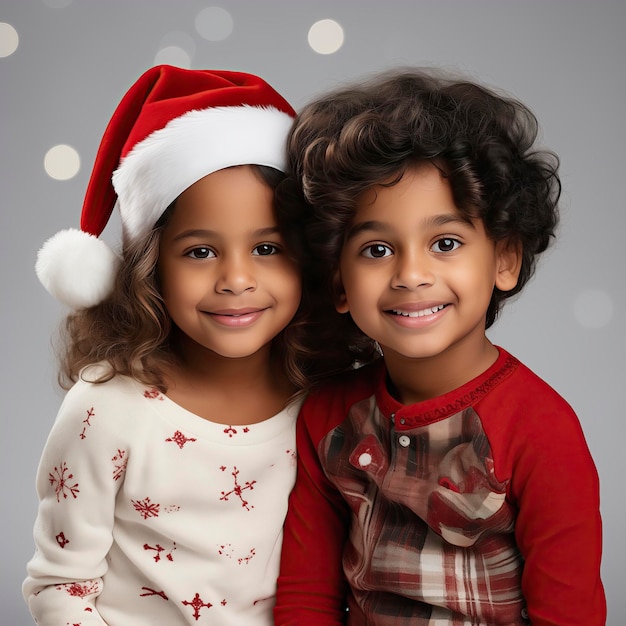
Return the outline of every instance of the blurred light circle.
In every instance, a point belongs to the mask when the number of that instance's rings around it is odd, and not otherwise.
[[[166,64],[187,69],[191,68],[191,60],[189,54],[183,49],[177,46],[167,46],[160,49],[155,56],[155,65]]]
[[[343,44],[344,40],[344,32],[342,27],[336,21],[329,19],[324,19],[314,23],[309,30],[308,35],[308,42],[311,48],[316,52],[320,54],[332,54],[339,50]]]
[[[613,317],[614,309],[613,300],[609,294],[600,290],[587,290],[580,293],[576,298],[574,304],[574,315],[579,324],[585,328],[592,329],[597,329],[605,327],[610,323]]]
[[[52,178],[56,180],[68,180],[74,177],[78,172],[80,168],[80,158],[78,152],[70,146],[64,144],[60,144],[51,148],[46,154],[44,160],[44,168],[47,174]]]
[[[19,43],[19,37],[15,28],[10,24],[4,22],[0,22],[0,57],[7,57],[13,54],[17,50]]]
[[[200,36],[209,41],[220,41],[226,39],[233,31],[234,22],[230,13],[221,7],[212,6],[204,9],[198,13],[195,22],[195,27]]]

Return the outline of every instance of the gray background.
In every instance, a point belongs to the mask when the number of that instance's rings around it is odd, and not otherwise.
[[[622,531],[625,518],[626,429],[620,388],[624,385],[625,331],[617,322],[625,304],[623,241],[626,223],[623,191],[626,174],[624,109],[626,98],[624,78],[626,7],[624,0],[387,0],[245,1],[223,0],[1,0],[0,21],[9,23],[19,32],[19,47],[13,55],[0,59],[0,172],[2,207],[0,211],[1,351],[4,366],[0,384],[2,430],[0,459],[3,520],[0,597],[0,622],[7,626],[20,626],[32,623],[19,593],[25,565],[33,552],[32,527],[36,509],[34,478],[40,452],[61,400],[50,340],[63,311],[37,282],[33,270],[36,251],[43,240],[61,228],[77,225],[83,194],[100,136],[118,100],[139,74],[160,59],[191,67],[242,70],[261,74],[298,108],[315,94],[371,72],[398,65],[431,64],[459,70],[522,99],[536,112],[543,126],[544,143],[561,154],[564,190],[559,241],[541,261],[536,277],[517,300],[507,306],[490,337],[513,352],[567,398],[578,413],[600,473],[605,544],[603,568],[611,626],[626,624],[625,568],[626,550]],[[51,179],[42,168],[45,152],[56,144],[69,144],[77,150],[83,165],[75,178],[64,182]],[[345,31],[344,45],[336,54],[318,55],[306,41],[311,24],[326,17],[338,21]],[[218,5],[232,16],[232,34],[218,41],[206,39],[196,28],[196,16],[209,5]],[[115,224],[104,235],[115,241]],[[572,548],[572,564],[576,565],[576,547]]]

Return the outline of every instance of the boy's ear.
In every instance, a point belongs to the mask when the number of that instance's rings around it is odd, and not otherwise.
[[[521,269],[522,259],[522,247],[521,243],[515,243],[509,240],[503,240],[496,244],[497,271],[495,285],[499,290],[505,292],[514,289],[517,284]]]
[[[333,294],[334,302],[336,310],[340,313],[347,313],[349,309],[346,296],[341,279],[341,275],[339,270],[337,270],[333,278]]]

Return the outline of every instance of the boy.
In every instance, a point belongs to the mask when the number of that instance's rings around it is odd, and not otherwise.
[[[327,321],[328,335],[319,345],[341,346],[363,363],[374,341],[383,358],[323,387],[307,399],[298,424],[298,479],[290,500],[275,614],[276,624],[428,625],[461,624],[603,625],[607,614],[600,575],[601,529],[598,476],[576,417],[566,401],[504,349],[494,346],[485,335],[506,299],[520,291],[533,274],[537,256],[546,249],[556,227],[560,185],[556,155],[536,148],[537,121],[524,105],[471,82],[452,79],[432,71],[408,71],[338,91],[307,106],[298,117],[289,140],[290,166],[311,213],[308,232],[335,307],[346,322]]]

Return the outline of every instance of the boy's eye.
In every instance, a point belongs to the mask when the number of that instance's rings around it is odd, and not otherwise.
[[[361,253],[364,257],[371,258],[382,258],[391,255],[392,253],[391,249],[387,246],[382,244],[372,244],[363,249]]]
[[[435,252],[449,252],[454,250],[458,248],[461,244],[458,240],[451,238],[443,238],[438,240],[433,244],[432,249]]]
[[[186,253],[186,256],[196,259],[204,259],[214,257],[215,253],[211,249],[207,247],[198,247],[194,248]]]
[[[276,245],[268,243],[264,243],[257,246],[253,249],[253,254],[259,256],[267,256],[277,254],[280,250]]]

